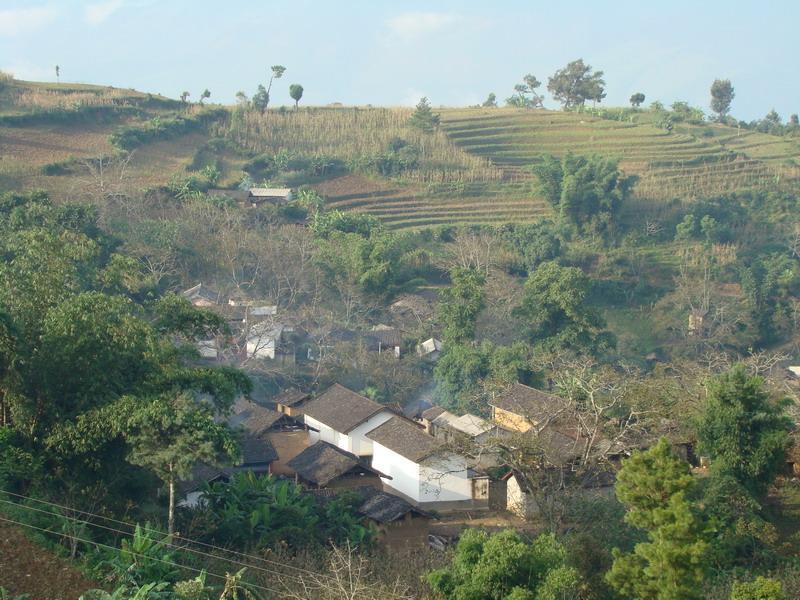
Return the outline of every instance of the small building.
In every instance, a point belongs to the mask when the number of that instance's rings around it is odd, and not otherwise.
[[[292,190],[289,188],[251,188],[247,196],[247,201],[252,207],[256,207],[264,203],[283,204],[290,202],[293,198]]]
[[[417,346],[417,354],[421,357],[433,362],[437,361],[441,355],[442,347],[442,342],[435,338],[430,338]]]
[[[251,326],[248,332],[246,342],[246,350],[248,358],[264,358],[275,359],[283,337],[284,329],[284,325],[265,321]]]
[[[506,510],[525,520],[533,520],[540,514],[541,510],[534,491],[521,473],[511,470],[503,479],[506,484]],[[570,473],[565,473],[565,485],[572,488],[570,495],[586,498],[599,497],[612,497],[614,493],[615,474],[609,470],[598,470],[598,471],[580,476]]]
[[[327,442],[318,441],[290,460],[287,464],[296,474],[297,479],[306,486],[313,489],[330,488],[355,488],[367,485],[380,487],[382,474],[371,467],[368,461]]]
[[[364,502],[356,509],[377,531],[377,538],[379,542],[393,548],[404,546],[408,548],[422,548],[427,546],[427,539],[431,514],[415,506],[398,496],[372,487],[365,487],[358,490]]]
[[[288,429],[292,430],[300,428],[296,420],[285,414],[260,405],[243,397],[236,401],[233,408],[232,415],[226,420],[232,428],[241,427],[252,435],[266,439],[266,433]]]
[[[519,383],[514,383],[511,387],[489,401],[492,411],[492,420],[498,425],[508,430],[523,433],[527,431],[546,420],[548,416],[554,414],[563,403],[562,399],[556,396]]]
[[[339,384],[334,384],[320,396],[306,403],[302,410],[305,424],[310,428],[309,437],[310,442],[324,441],[359,456],[372,456],[373,444],[366,434],[395,416],[394,411]]]
[[[477,476],[468,469],[466,458],[444,448],[441,443],[408,420],[398,417],[393,417],[366,435],[373,443],[372,467],[393,478],[384,482],[385,486],[417,505],[444,502],[472,504],[473,500],[486,500],[488,505],[488,480],[486,480],[485,498],[481,498],[483,487],[479,485],[477,490],[473,490],[473,479],[486,479]]]
[[[363,340],[367,350],[380,353],[392,353],[396,358],[400,358],[402,341],[402,335],[399,330],[392,328],[379,328],[363,334]]]
[[[195,306],[204,307],[219,305],[220,294],[219,292],[201,283],[198,284],[182,292],[182,296],[191,302]]]
[[[311,395],[298,389],[285,390],[275,397],[276,410],[281,413],[291,417],[298,417],[302,416],[302,407],[307,401],[311,399]]]

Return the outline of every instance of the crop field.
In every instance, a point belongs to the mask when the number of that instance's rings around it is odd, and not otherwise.
[[[304,107],[299,110],[271,109],[265,113],[233,109],[206,133],[197,131],[139,145],[125,166],[124,176],[130,188],[159,186],[184,172],[210,137],[225,137],[237,148],[216,156],[224,185],[237,183],[248,154],[281,154],[306,159],[321,158],[339,161],[346,172],[326,181],[312,180],[331,208],[370,213],[394,229],[416,229],[428,226],[536,221],[552,213],[550,208],[537,194],[529,167],[544,154],[596,154],[618,158],[624,172],[638,177],[635,202],[688,199],[761,186],[797,188],[800,183],[800,143],[796,140],[710,123],[695,126],[678,122],[671,133],[651,123],[653,113],[637,113],[631,121],[615,121],[586,114],[502,108],[437,109],[443,125],[434,133],[424,133],[406,125],[412,109],[360,107]],[[44,188],[56,198],[76,199],[92,178],[83,162],[118,152],[109,142],[109,135],[123,126],[147,127],[158,118],[192,114],[199,108],[155,95],[99,86],[1,81],[0,86],[0,188]],[[418,163],[391,177],[367,175],[369,160],[387,156],[398,139],[418,149]],[[92,110],[104,111],[95,119]]]
[[[579,154],[596,154],[618,158],[623,171],[640,177],[636,190],[640,196],[667,200],[677,196],[693,197],[782,182],[796,185],[800,178],[800,144],[774,136],[720,126],[686,126],[669,132],[649,123],[622,122],[597,118],[590,115],[541,110],[497,109],[461,109],[441,111],[443,128],[451,140],[466,151],[520,176],[544,154],[562,155],[568,152]]]

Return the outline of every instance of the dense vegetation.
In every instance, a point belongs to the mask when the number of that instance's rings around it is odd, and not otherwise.
[[[800,348],[800,241],[797,122],[771,113],[755,123],[737,123],[732,82],[716,80],[710,90],[713,119],[684,102],[644,107],[645,93],[633,93],[630,108],[598,108],[605,95],[604,75],[578,59],[548,78],[546,88],[565,110],[545,111],[541,81],[527,74],[502,109],[493,93],[480,108],[435,110],[425,97],[414,110],[299,106],[304,87],[292,83],[294,110],[270,105],[270,93],[287,68],[276,64],[250,99],[242,92],[232,108],[190,103],[95,87],[35,86],[4,80],[0,89],[0,129],[9,148],[23,136],[78,140],[71,151],[4,160],[0,172],[0,481],[2,512],[117,591],[87,597],[204,598],[291,593],[298,597],[342,597],[342,576],[365,597],[521,598],[796,598],[798,489],[787,470],[798,418],[796,385],[783,372]],[[539,512],[524,532],[467,530],[451,550],[401,570],[382,560],[376,533],[357,514],[355,496],[321,501],[286,479],[242,475],[204,487],[204,505],[176,508],[176,485],[198,464],[235,464],[240,457],[239,432],[224,424],[235,398],[254,391],[268,398],[289,385],[316,392],[337,381],[382,403],[404,405],[425,396],[451,411],[490,416],[489,401],[516,381],[548,390],[560,399],[551,416],[569,419],[582,447],[567,460],[530,435],[491,441],[504,466],[490,475],[498,479],[510,470],[533,489]],[[242,337],[219,312],[199,310],[174,293],[201,280],[227,295],[278,306],[277,321],[305,331],[288,364],[242,357]],[[402,359],[370,351],[354,339],[386,324],[402,331]],[[236,199],[251,186],[294,187],[295,199],[285,204],[252,206]],[[584,478],[611,470],[617,474],[615,497],[587,497]],[[202,361],[194,343],[211,338],[221,341],[219,362]],[[436,364],[416,355],[417,344],[432,337],[443,342]],[[457,441],[457,449],[472,458],[488,450]],[[87,114],[102,121],[88,128]]]

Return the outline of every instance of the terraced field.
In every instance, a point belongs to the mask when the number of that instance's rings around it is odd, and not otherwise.
[[[616,157],[625,171],[640,176],[637,192],[652,198],[693,197],[783,181],[796,184],[800,179],[800,146],[794,141],[749,131],[742,132],[720,125],[697,127],[685,126],[671,133],[650,123],[621,122],[596,118],[589,115],[540,110],[496,109],[464,109],[442,111],[442,125],[451,140],[469,153],[488,159],[494,164],[521,178],[525,176],[526,168],[537,161],[542,154],[562,155],[570,151],[577,154],[597,154]]]
[[[413,229],[427,226],[517,222],[529,222],[538,220],[549,214],[550,208],[545,202],[532,196],[529,183],[510,183],[481,186],[474,184],[459,188],[459,193],[447,194],[430,192],[425,188],[395,185],[391,182],[354,175],[347,175],[313,186],[326,197],[326,206],[332,209],[349,210],[372,214],[390,227],[396,229]]]

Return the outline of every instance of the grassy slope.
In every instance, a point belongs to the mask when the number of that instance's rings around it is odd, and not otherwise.
[[[619,158],[625,171],[639,176],[638,195],[654,199],[687,198],[782,182],[796,187],[800,174],[800,146],[797,141],[711,124],[696,126],[679,124],[671,134],[653,125],[647,112],[638,114],[635,122],[610,121],[583,114],[541,110],[471,109],[442,109],[442,131],[426,150],[426,168],[399,180],[348,175],[317,184],[331,207],[372,213],[392,227],[400,229],[440,225],[534,221],[550,213],[549,207],[535,194],[527,167],[545,153],[595,153]],[[78,195],[86,177],[79,174],[44,176],[41,167],[54,162],[112,154],[108,136],[121,126],[181,112],[181,103],[135,91],[84,85],[16,82],[0,92],[0,189],[43,187],[59,198]],[[250,127],[240,142],[256,151],[274,152],[283,149],[310,155],[321,153],[345,160],[383,148],[386,138],[397,135],[414,141],[419,134],[403,126],[408,109],[374,109],[328,108],[248,117]],[[196,149],[209,139],[203,134],[195,133],[138,147],[127,171],[132,185],[142,187],[165,183],[173,174],[184,172]],[[110,113],[103,118],[9,126],[2,123],[2,116],[62,110],[81,103],[133,107],[131,112]],[[224,183],[237,179],[242,159],[225,156]]]

